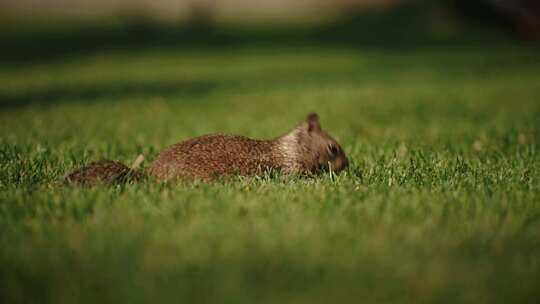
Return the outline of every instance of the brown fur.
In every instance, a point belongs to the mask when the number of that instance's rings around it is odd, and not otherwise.
[[[103,161],[91,164],[68,175],[66,180],[82,184],[95,184],[98,180],[106,182],[122,181],[126,177],[134,176],[137,180],[146,174],[163,180],[182,178],[191,178],[208,180],[218,177],[235,175],[246,176],[254,176],[262,170],[272,169],[281,171],[286,174],[311,174],[330,169],[337,172],[345,169],[348,165],[347,157],[340,146],[334,139],[321,129],[317,114],[310,114],[303,124],[284,135],[270,140],[258,140],[236,135],[213,134],[194,138],[171,146],[163,150],[142,174],[137,171],[117,162],[109,161]]]
[[[124,182],[140,180],[143,176],[140,172],[136,172],[122,163],[108,160],[104,160],[91,163],[87,166],[72,172],[65,177],[66,182],[76,184],[91,186],[100,183],[124,183]]]
[[[163,179],[190,177],[209,179],[215,177],[232,175],[251,176],[256,174],[259,169],[275,167],[281,167],[283,156],[274,148],[274,144],[270,141],[255,140],[240,136],[216,134],[198,137],[173,145],[162,151],[146,171],[150,175]]]

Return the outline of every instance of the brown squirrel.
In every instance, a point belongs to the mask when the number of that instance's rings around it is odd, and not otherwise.
[[[278,170],[286,174],[315,174],[325,170],[340,171],[348,167],[348,160],[341,146],[321,128],[317,114],[311,113],[301,125],[282,136],[269,140],[258,140],[236,135],[213,134],[193,138],[173,145],[163,150],[151,164],[144,170],[138,169],[144,158],[140,155],[131,167],[115,161],[105,160],[92,163],[67,175],[65,179],[68,183],[87,185],[93,185],[99,182],[115,183],[138,180],[147,176],[151,176],[161,180],[182,179],[195,179],[210,180],[216,178],[235,175],[246,176],[254,176],[262,170]]]

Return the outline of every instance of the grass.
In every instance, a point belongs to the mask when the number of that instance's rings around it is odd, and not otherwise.
[[[291,46],[248,46],[198,50],[178,48],[108,49],[56,60],[0,67],[0,281],[2,303],[124,302],[247,303],[536,303],[540,298],[540,157],[537,152],[540,136],[540,63],[537,50],[514,46],[455,46],[400,49],[312,44]],[[291,178],[270,174],[251,179],[233,178],[214,183],[162,184],[151,180],[129,186],[84,188],[60,186],[57,182],[71,169],[97,159],[108,158],[130,163],[140,152],[150,161],[163,147],[196,135],[221,131],[266,139],[283,133],[300,122],[309,111],[318,111],[323,127],[338,139],[351,159],[351,168],[339,176],[323,175],[316,178]]]

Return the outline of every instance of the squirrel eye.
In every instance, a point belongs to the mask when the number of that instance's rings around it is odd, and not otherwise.
[[[328,147],[329,151],[332,155],[336,155],[338,152],[338,148],[334,145],[329,145]]]

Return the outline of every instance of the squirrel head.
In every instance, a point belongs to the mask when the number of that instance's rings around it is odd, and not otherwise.
[[[337,141],[322,129],[319,120],[319,116],[315,113],[309,113],[304,123],[298,128],[300,131],[297,138],[300,149],[299,153],[300,161],[308,171],[313,172],[324,170],[330,170],[336,172],[338,172],[348,167],[348,160],[344,151]]]

